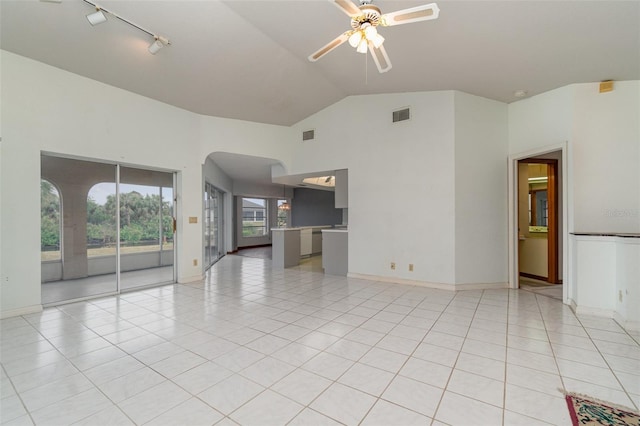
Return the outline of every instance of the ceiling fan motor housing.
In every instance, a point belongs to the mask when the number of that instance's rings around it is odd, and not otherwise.
[[[368,23],[372,26],[379,26],[381,19],[381,12],[379,8],[371,4],[363,4],[359,7],[362,12],[361,16],[353,17],[351,20],[351,27],[355,30],[359,30],[363,23]]]

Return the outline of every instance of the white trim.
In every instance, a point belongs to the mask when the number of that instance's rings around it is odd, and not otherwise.
[[[616,312],[613,313],[613,318],[620,326],[626,330],[631,331],[640,331],[640,322],[638,321],[630,321],[626,320],[623,316],[616,311]]]
[[[19,308],[2,311],[0,314],[0,319],[2,319],[19,316],[36,313],[43,311],[43,307],[40,303],[40,305],[35,305]]]
[[[70,304],[87,301],[99,299],[104,297],[117,296],[121,293],[115,291],[113,292],[102,293],[91,295],[83,296],[78,298],[70,299],[66,299],[61,301],[57,301],[43,304],[43,308],[48,308]]]
[[[610,318],[614,319],[615,312],[614,310],[598,308],[593,307],[577,306],[574,312],[578,315],[588,315],[600,317]]]
[[[200,275],[196,275],[188,277],[179,277],[177,283],[180,284],[189,283],[201,280],[204,280],[205,276],[206,275],[202,274]],[[166,285],[169,285],[173,283],[170,283]]]
[[[508,269],[508,287],[512,289],[518,288],[518,256],[517,252],[518,242],[518,234],[517,230],[518,222],[517,214],[518,210],[517,164],[518,160],[538,156],[557,151],[561,151],[562,175],[562,234],[563,248],[562,252],[563,258],[562,266],[563,294],[563,303],[569,304],[569,294],[573,294],[573,279],[570,269],[573,262],[569,255],[569,234],[573,231],[572,214],[572,203],[568,203],[573,194],[569,192],[569,184],[574,176],[569,164],[570,155],[568,141],[509,155],[508,160]]]
[[[348,273],[347,277],[367,280],[372,281],[410,285],[451,291],[472,290],[499,289],[503,289],[508,288],[508,283],[466,283],[458,284],[438,283],[390,277],[355,273]]]

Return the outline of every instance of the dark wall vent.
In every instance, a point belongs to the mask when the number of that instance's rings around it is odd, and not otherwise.
[[[302,139],[303,141],[312,140],[315,138],[315,131],[313,130],[306,130],[308,131],[303,131],[302,135]]]
[[[404,109],[395,111],[392,114],[392,120],[394,123],[397,122],[408,120],[410,119],[410,111],[409,107]]]

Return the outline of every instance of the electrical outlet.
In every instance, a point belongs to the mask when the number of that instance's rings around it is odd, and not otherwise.
[[[392,270],[395,270],[396,268],[396,264],[395,262],[391,262],[390,266]]]
[[[197,259],[193,259],[193,266],[198,266],[198,261]]]
[[[413,272],[414,268],[414,265],[413,264],[409,264],[408,268],[410,272]]]

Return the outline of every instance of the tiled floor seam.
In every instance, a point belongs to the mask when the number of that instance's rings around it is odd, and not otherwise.
[[[620,387],[627,397],[631,403],[634,409],[637,410],[640,408],[630,393],[619,378],[618,376],[609,363],[603,353],[587,330],[587,327],[584,326],[579,316],[574,314],[577,320],[585,331],[590,340],[602,358],[604,362],[607,366],[609,370],[614,376]],[[622,331],[624,329],[621,327]]]
[[[26,413],[29,418],[34,425],[36,424],[32,416],[31,412],[27,408],[22,397],[18,391],[17,390],[12,380],[9,376],[4,368],[4,366],[0,365],[0,367],[3,371],[8,380],[9,380],[12,387],[13,388],[14,396],[18,398],[21,404],[23,409]],[[17,419],[20,417],[18,417],[9,420],[12,421]]]
[[[461,353],[470,330],[472,324],[474,319],[483,294],[485,293],[483,289],[481,295],[478,299],[476,305],[475,310],[468,327],[461,346],[459,350],[448,377],[437,405],[436,406],[433,413],[431,425],[433,425],[435,421],[442,422],[436,418],[444,397],[450,382]],[[460,292],[456,292],[456,294],[451,300],[447,307],[453,302]],[[443,313],[448,308],[444,308],[442,312]],[[437,322],[437,318],[434,324]]]
[[[565,392],[567,391],[562,373],[560,369],[553,345],[550,344],[552,355],[553,356],[555,367],[556,365],[557,375],[559,376],[562,386],[562,391]],[[544,315],[539,302],[538,295],[537,293],[534,297],[536,301],[536,305],[537,305],[545,328],[544,329],[547,336],[547,339],[549,343],[551,342],[551,338],[549,335],[549,331],[547,326],[547,322]]]
[[[89,381],[97,391],[98,391],[109,401],[125,416],[134,424],[136,424],[134,420],[130,418],[128,414],[120,408],[120,403],[115,402],[107,395],[103,392],[99,385],[95,383],[92,379],[85,374],[84,370],[82,370],[75,365],[72,360],[63,353],[59,351],[56,345],[49,341],[49,339],[42,335],[39,330],[36,329],[46,341],[54,347],[61,355],[77,369],[79,373]],[[184,389],[174,382],[171,378],[164,376],[161,372],[156,370],[149,365],[135,357],[136,352],[130,353],[123,349],[118,346],[119,344],[127,341],[127,340],[118,343],[114,343],[107,340],[112,347],[117,347],[119,350],[123,351],[126,355],[107,362],[111,362],[123,358],[126,356],[130,356],[142,363],[145,366],[142,368],[148,368],[152,370],[163,377],[167,380],[189,393],[186,389]],[[56,305],[55,309],[72,318],[79,323],[83,323],[57,306]],[[155,417],[158,417],[167,412],[176,406],[166,408],[168,409],[159,414]],[[81,419],[77,419],[77,423],[85,419],[90,417],[97,413],[93,413]],[[27,410],[27,412],[35,425],[36,423],[31,416],[31,412]],[[115,380],[125,375],[131,373],[126,373],[121,376],[115,377],[110,380]],[[64,399],[63,401],[68,399],[75,398],[77,394]],[[128,322],[129,321],[119,316],[120,319]],[[89,351],[81,355],[83,355],[96,351]],[[47,405],[54,405],[52,404],[63,402],[58,400],[57,402]],[[187,349],[183,347],[184,351],[192,352]],[[94,331],[87,327],[89,329],[94,333]],[[142,291],[145,289],[138,289]],[[102,337],[104,340],[104,336],[99,336]],[[89,370],[93,367],[86,369]],[[46,408],[45,406],[40,408]],[[136,327],[140,327],[135,325],[134,325]],[[121,401],[123,402],[127,400]],[[150,419],[150,421],[154,419]],[[194,395],[191,396],[195,397]]]

